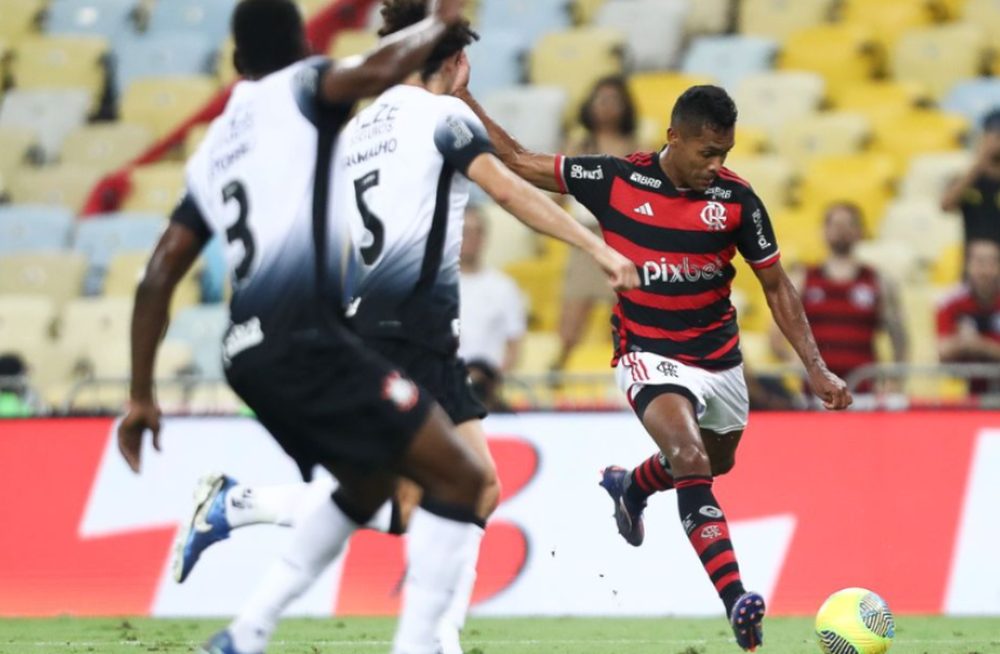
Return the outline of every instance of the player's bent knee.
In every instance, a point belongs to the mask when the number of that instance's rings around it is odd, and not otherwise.
[[[669,457],[672,469],[676,476],[701,475],[706,475],[711,474],[712,468],[708,455],[704,449],[693,445],[679,448],[671,457]]]
[[[726,457],[726,458],[719,460],[712,459],[712,472],[713,476],[719,476],[727,474],[732,471],[735,466],[735,457]]]

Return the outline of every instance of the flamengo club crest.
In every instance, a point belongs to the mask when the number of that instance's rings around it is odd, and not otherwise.
[[[709,201],[701,212],[701,219],[708,227],[710,231],[723,231],[726,227],[727,218],[725,206],[719,202]]]

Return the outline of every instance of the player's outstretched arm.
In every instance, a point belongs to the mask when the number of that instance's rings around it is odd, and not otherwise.
[[[159,450],[160,413],[153,393],[153,373],[158,346],[167,326],[169,307],[176,285],[191,268],[204,244],[191,229],[177,222],[171,222],[160,239],[153,253],[144,276],[137,288],[131,326],[132,368],[129,409],[118,429],[119,449],[133,472],[139,473],[142,437],[147,429],[152,432],[154,447]]]
[[[559,183],[557,176],[557,157],[551,154],[541,154],[529,151],[492,119],[470,93],[467,85],[470,71],[466,55],[462,53],[460,61],[460,73],[453,95],[467,104],[484,124],[502,162],[517,175],[535,187],[554,193],[564,192]]]
[[[531,186],[523,179],[516,175],[492,154],[484,153],[474,159],[468,169],[467,176],[476,183],[501,206],[530,228],[563,241],[588,253],[609,276],[609,281],[616,291],[623,292],[639,287],[639,279],[636,267],[631,261],[610,247],[560,208],[547,196]]]
[[[461,19],[463,0],[430,0],[430,15],[422,21],[383,39],[377,48],[360,57],[348,59],[328,69],[322,78],[321,91],[324,101],[330,104],[343,104],[378,95],[390,87],[401,82],[408,76],[422,67],[438,42],[452,25]]]
[[[771,312],[778,327],[792,346],[806,367],[813,390],[827,409],[839,410],[847,408],[853,401],[844,381],[829,371],[819,351],[810,327],[802,304],[793,284],[779,261],[767,267],[754,270],[763,288]]]

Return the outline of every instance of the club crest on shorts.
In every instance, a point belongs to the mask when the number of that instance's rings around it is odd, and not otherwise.
[[[416,385],[411,381],[405,378],[398,372],[392,372],[383,381],[382,395],[383,399],[390,401],[402,412],[409,411],[416,405],[419,397],[419,391]]]
[[[678,378],[679,376],[679,370],[677,365],[672,362],[664,361],[658,364],[657,369],[660,373],[667,377]]]

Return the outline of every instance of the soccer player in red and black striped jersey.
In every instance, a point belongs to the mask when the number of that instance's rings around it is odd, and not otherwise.
[[[608,243],[631,259],[641,272],[643,288],[620,294],[613,320],[615,347],[613,362],[618,382],[661,452],[630,472],[616,467],[605,469],[603,484],[614,500],[619,531],[634,546],[642,542],[641,514],[648,496],[659,490],[676,489],[682,525],[726,607],[739,646],[752,652],[760,642],[764,603],[759,593],[745,592],[725,519],[712,490],[713,476],[730,471],[747,416],[748,405],[735,312],[728,297],[735,272],[731,262],[738,252],[754,267],[776,321],[808,369],[813,389],[829,409],[844,409],[852,401],[843,381],[829,371],[817,348],[796,291],[781,266],[777,243],[765,208],[748,183],[722,165],[733,146],[737,108],[723,89],[712,86],[694,86],[680,97],[673,110],[667,145],[658,153],[636,154],[626,160],[608,156],[566,157],[531,153],[490,119],[461,83],[455,92],[481,117],[502,160],[515,172],[541,189],[573,195],[597,217]]]

